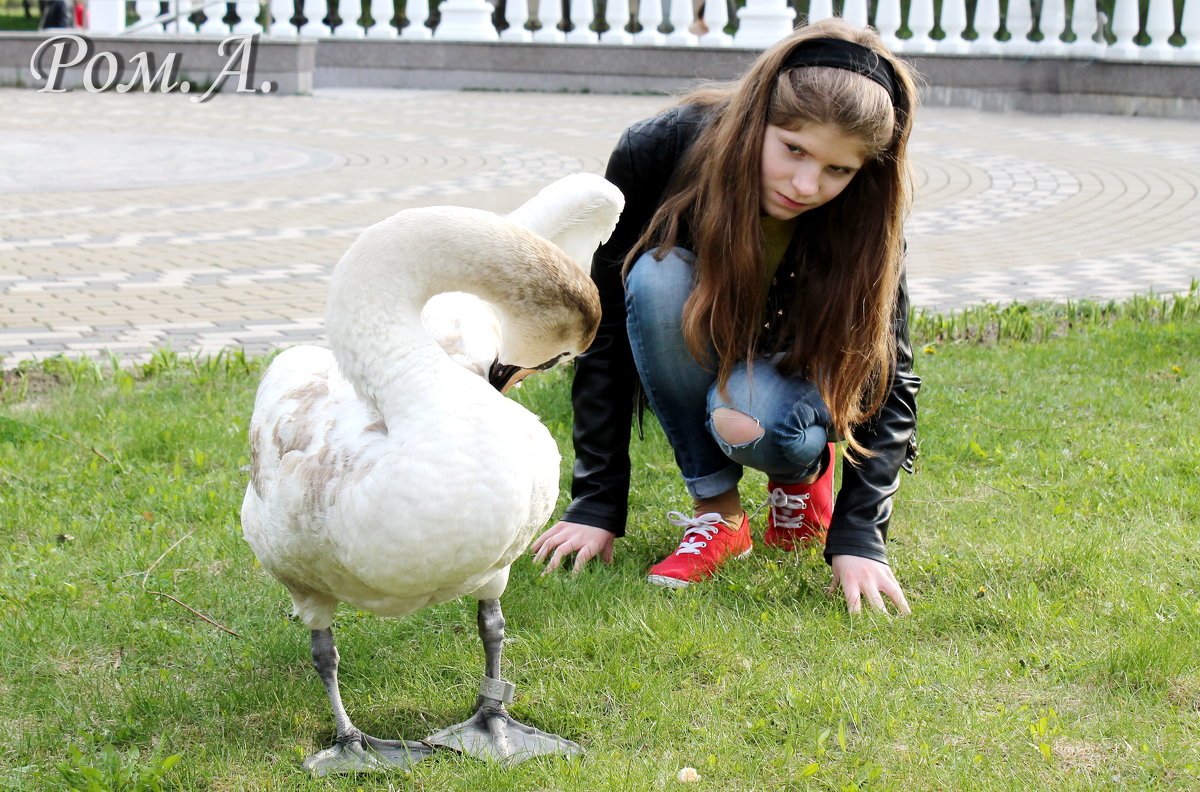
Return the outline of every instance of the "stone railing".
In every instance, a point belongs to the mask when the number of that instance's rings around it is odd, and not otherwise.
[[[124,32],[217,35],[260,33],[276,37],[468,41],[535,42],[612,45],[641,45],[764,48],[792,30],[798,14],[786,0],[746,0],[744,7],[733,9],[723,0],[704,2],[698,17],[701,0],[501,0],[498,9],[485,0],[442,0],[430,17],[427,0],[407,0],[402,18],[393,0],[269,0],[270,24],[260,1],[186,0],[134,0],[137,18],[126,19],[126,0],[90,0],[91,31],[104,34]],[[1092,60],[1200,63],[1200,0],[1027,0],[839,0],[838,13],[850,22],[874,25],[894,52],[916,55],[1009,56],[1020,58],[1067,58]],[[805,20],[814,21],[834,15],[832,0],[808,0]]]

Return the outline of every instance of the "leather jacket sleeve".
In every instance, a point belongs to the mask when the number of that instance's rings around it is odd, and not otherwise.
[[[622,264],[656,210],[678,162],[703,118],[694,108],[673,107],[653,118],[633,125],[622,135],[609,160],[605,177],[622,191],[627,202],[613,234],[594,256],[591,274],[600,294],[602,313],[601,324],[592,346],[576,359],[572,396],[574,416],[573,441],[575,452],[571,502],[561,519],[603,528],[619,536],[624,536],[630,478],[629,445],[633,415],[639,395],[638,376],[628,342]]]
[[[857,438],[874,455],[856,464],[847,459],[842,462],[842,478],[826,542],[825,557],[828,562],[837,554],[860,556],[887,563],[887,555],[884,545],[892,512],[892,496],[898,488],[901,468],[910,471],[916,456],[915,433],[917,415],[916,396],[922,382],[913,372],[913,357],[908,325],[909,302],[906,279],[902,277],[894,321],[896,335],[897,363],[893,373],[891,390],[880,409],[872,419],[854,430]]]

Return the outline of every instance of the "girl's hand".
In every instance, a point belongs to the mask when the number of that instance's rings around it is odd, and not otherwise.
[[[865,598],[876,610],[886,613],[887,609],[881,595],[886,594],[901,614],[907,614],[911,612],[901,588],[889,566],[871,559],[849,555],[834,555],[832,559],[833,581],[827,592],[833,595],[840,586],[845,596],[850,614],[861,611],[861,597]]]
[[[607,564],[612,564],[615,535],[611,532],[601,528],[575,523],[560,521],[535,540],[532,546],[535,562],[541,562],[552,552],[543,575],[551,573],[558,568],[566,556],[575,551],[576,555],[572,573],[578,574],[591,559],[598,556]]]

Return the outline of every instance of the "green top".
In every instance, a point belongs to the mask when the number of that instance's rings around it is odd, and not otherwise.
[[[770,216],[763,216],[760,221],[764,239],[765,283],[769,287],[774,277],[791,241],[797,219],[779,220]]]

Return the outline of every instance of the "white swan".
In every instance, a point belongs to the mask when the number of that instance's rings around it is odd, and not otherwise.
[[[511,757],[580,750],[576,744],[514,722],[504,710],[513,688],[499,676],[504,622],[498,600],[507,583],[509,567],[550,515],[557,496],[559,455],[552,437],[534,416],[449,357],[421,326],[421,307],[436,293],[452,289],[476,294],[494,307],[500,324],[500,354],[491,369],[542,369],[580,353],[590,342],[599,320],[598,298],[589,277],[557,247],[509,220],[478,210],[440,207],[404,211],[366,230],[337,264],[330,285],[326,321],[331,350],[298,346],[277,356],[260,385],[250,426],[252,474],[241,511],[244,536],[265,568],[288,588],[297,614],[312,631],[312,656],[333,707],[337,729],[336,745],[305,760],[314,773],[412,763],[440,744],[482,756]],[[398,616],[464,595],[479,599],[479,629],[486,653],[485,675],[472,719],[418,742],[378,740],[355,729],[342,704],[337,683],[338,656],[330,628],[338,601],[384,616]],[[607,215],[597,224],[610,233],[620,209],[620,193],[605,182]]]

